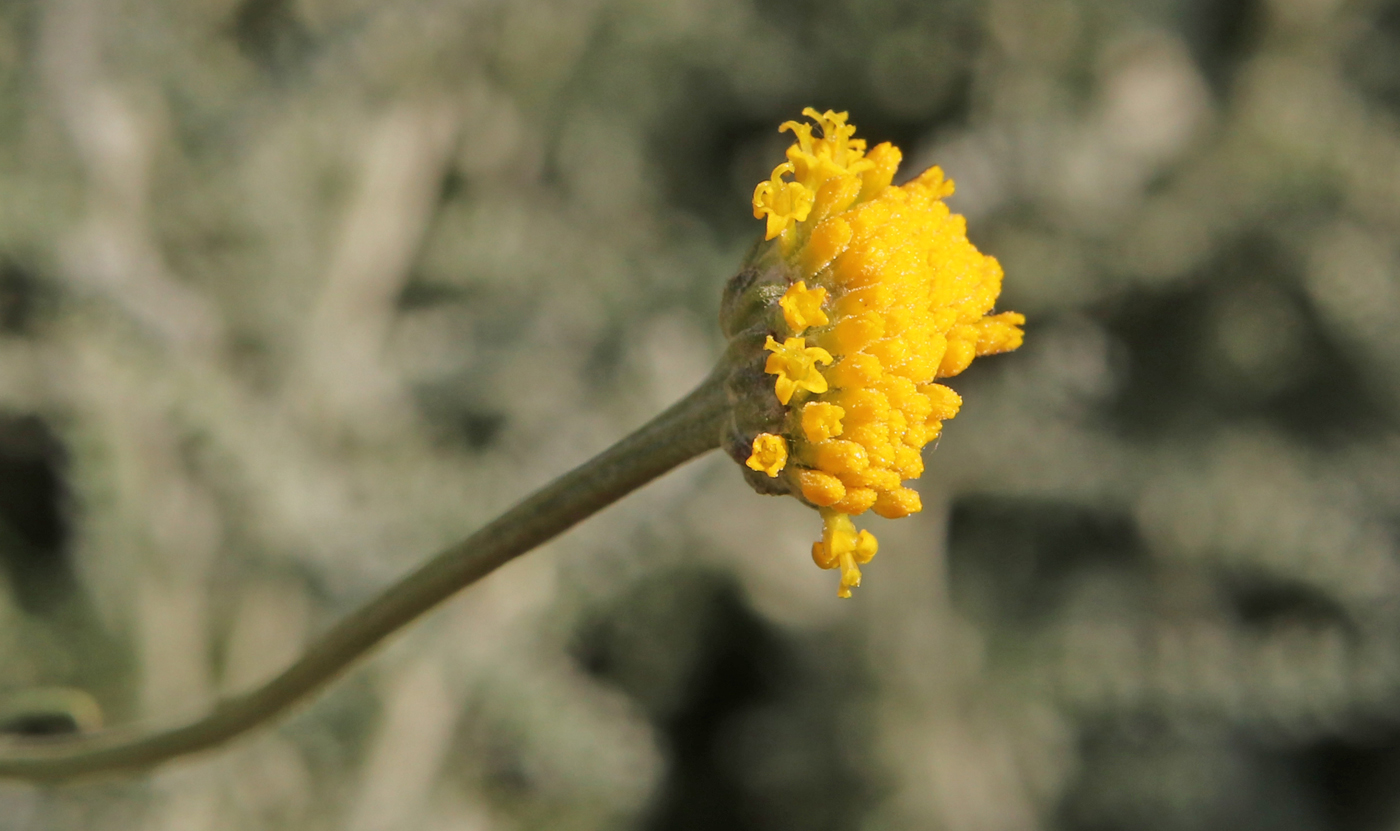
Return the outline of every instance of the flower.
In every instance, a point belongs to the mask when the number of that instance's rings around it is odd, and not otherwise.
[[[751,454],[746,463],[749,468],[756,471],[761,471],[771,478],[776,478],[779,472],[785,467],[788,457],[788,452],[785,440],[780,436],[769,433],[760,433],[753,441]]]
[[[825,288],[819,287],[808,290],[804,281],[799,280],[787,291],[779,301],[785,320],[792,331],[799,334],[811,325],[826,325],[830,320],[821,307],[827,293]]]
[[[786,122],[779,128],[796,136],[783,161],[754,191],[754,216],[765,220],[765,243],[755,250],[748,269],[733,280],[726,296],[725,330],[736,350],[752,350],[762,336],[767,390],[757,391],[759,375],[739,373],[731,386],[731,398],[764,394],[772,404],[755,403],[733,418],[731,452],[756,473],[778,482],[749,481],[766,493],[789,493],[820,510],[824,533],[811,552],[819,567],[841,570],[839,594],[845,598],[861,582],[860,568],[875,555],[879,543],[869,531],[857,531],[851,518],[871,510],[887,519],[903,517],[921,510],[920,494],[904,485],[924,472],[921,449],[940,435],[942,422],[956,415],[962,398],[937,380],[959,375],[975,357],[1013,350],[1022,343],[1022,314],[991,314],[1004,276],[1000,264],[967,241],[964,218],[951,212],[942,200],[953,192],[953,183],[935,166],[901,187],[891,185],[902,154],[887,142],[868,151],[844,113],[802,111],[812,123]]]
[[[799,389],[814,393],[825,393],[828,389],[827,381],[817,368],[817,364],[829,364],[834,360],[827,351],[819,347],[806,347],[804,337],[792,337],[779,344],[770,335],[763,347],[772,353],[766,361],[765,372],[777,375],[775,392],[780,403],[786,406]]]

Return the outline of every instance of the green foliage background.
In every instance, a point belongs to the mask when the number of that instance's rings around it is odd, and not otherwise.
[[[748,199],[786,146],[775,127],[808,105],[847,110],[866,138],[902,145],[908,173],[937,162],[954,178],[974,241],[1006,266],[1003,306],[1029,315],[1025,348],[978,363],[954,384],[968,402],[928,460],[922,516],[873,526],[883,545],[852,602],[807,557],[818,519],[793,501],[755,496],[719,454],[688,466],[452,601],[288,720],[216,752],[139,777],[45,788],[0,784],[0,829],[915,829],[1386,829],[1400,826],[1400,393],[1400,4],[1378,0],[3,0],[0,19],[0,704],[36,686],[87,689],[111,723],[172,723],[269,676],[318,631],[424,557],[640,423],[702,378],[721,348],[714,320],[721,286],[759,230]]]

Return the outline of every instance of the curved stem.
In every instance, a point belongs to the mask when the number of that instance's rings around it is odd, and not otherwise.
[[[466,539],[446,549],[323,634],[295,663],[259,688],[222,700],[208,715],[178,727],[145,735],[112,731],[62,738],[18,740],[0,756],[0,777],[54,780],[101,772],[145,768],[175,757],[210,748],[272,719],[330,681],[387,637],[448,597],[673,468],[718,446],[727,401],[718,370],[686,397],[623,440],[533,494]]]

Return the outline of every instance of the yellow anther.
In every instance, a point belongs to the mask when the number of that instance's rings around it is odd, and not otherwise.
[[[799,280],[787,290],[779,301],[786,322],[794,334],[799,334],[810,326],[818,326],[827,324],[829,319],[821,307],[827,293],[826,288],[818,287],[808,290],[805,281]]]
[[[749,468],[766,473],[769,477],[776,478],[779,472],[785,467],[788,457],[788,451],[786,441],[780,436],[768,433],[761,433],[753,440],[751,454],[745,463]]]
[[[765,350],[772,352],[765,365],[765,373],[777,375],[775,391],[780,403],[787,405],[799,389],[814,393],[825,393],[828,389],[828,384],[816,365],[832,363],[833,357],[825,350],[818,347],[807,347],[803,337],[792,337],[779,344],[769,335],[765,344]]]

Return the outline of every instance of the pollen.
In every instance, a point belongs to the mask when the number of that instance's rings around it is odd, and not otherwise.
[[[780,436],[768,433],[763,433],[754,438],[752,445],[752,452],[745,464],[750,468],[765,473],[771,478],[776,478],[781,470],[785,467],[788,459],[787,442]]]
[[[766,342],[766,373],[776,376],[774,392],[785,413],[782,428],[755,438],[748,466],[785,480],[789,491],[821,511],[824,532],[811,553],[820,567],[841,570],[839,596],[848,597],[878,547],[873,534],[856,529],[851,517],[872,511],[885,518],[900,518],[922,510],[919,494],[905,484],[924,473],[921,449],[941,434],[943,421],[955,417],[962,403],[958,393],[937,381],[959,375],[978,357],[1014,350],[1022,344],[1024,316],[1013,312],[992,313],[1004,278],[999,262],[977,250],[966,237],[966,222],[943,203],[955,187],[936,166],[904,185],[892,185],[903,155],[888,142],[868,150],[843,112],[803,110],[806,121],[786,121],[779,129],[795,136],[783,162],[755,190],[753,208],[787,277],[787,286]],[[791,336],[778,343],[784,325]]]

